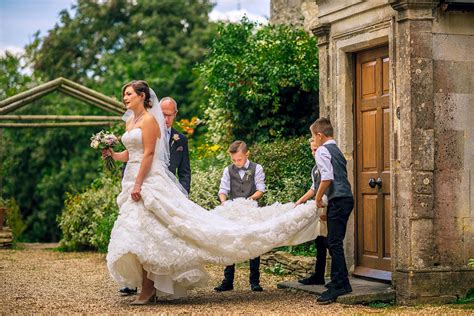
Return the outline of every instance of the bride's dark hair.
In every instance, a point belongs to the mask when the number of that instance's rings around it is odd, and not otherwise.
[[[135,80],[130,82],[123,86],[122,91],[122,100],[124,95],[126,88],[130,86],[134,89],[135,93],[139,94],[144,93],[145,95],[144,104],[145,108],[151,108],[152,106],[152,102],[150,99],[150,90],[149,86],[147,82],[143,80]]]

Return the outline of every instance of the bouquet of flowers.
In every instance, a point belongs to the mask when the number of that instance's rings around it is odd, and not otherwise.
[[[94,135],[90,138],[91,142],[90,147],[91,147],[97,150],[100,150],[112,148],[118,144],[119,140],[117,136],[110,132],[107,132],[102,130]],[[110,155],[105,158],[105,166],[108,171],[112,171],[116,168],[114,160]]]

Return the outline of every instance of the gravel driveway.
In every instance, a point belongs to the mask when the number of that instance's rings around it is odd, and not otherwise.
[[[79,253],[62,253],[49,249],[29,246],[22,250],[0,250],[0,314],[25,313],[111,313],[140,313],[144,312],[173,314],[185,313],[284,314],[299,314],[306,313],[329,314],[394,313],[419,314],[446,313],[467,314],[473,310],[467,310],[460,306],[450,306],[394,307],[379,309],[363,306],[349,306],[338,304],[323,306],[316,305],[314,296],[299,292],[295,293],[277,289],[276,284],[286,278],[262,272],[261,281],[265,291],[260,293],[250,292],[248,284],[248,268],[241,264],[236,271],[235,291],[223,293],[214,293],[212,288],[222,280],[223,268],[216,266],[207,267],[212,277],[209,285],[205,288],[193,290],[189,298],[180,301],[160,303],[153,305],[134,307],[129,305],[134,297],[119,297],[117,285],[109,277],[105,262],[105,255],[96,253],[83,252]]]

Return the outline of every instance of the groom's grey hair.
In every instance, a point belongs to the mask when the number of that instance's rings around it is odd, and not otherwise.
[[[168,97],[164,97],[159,101],[162,102],[168,101],[171,102],[173,104],[176,110],[176,112],[178,112],[178,108],[177,103],[172,97],[170,97],[166,96]]]

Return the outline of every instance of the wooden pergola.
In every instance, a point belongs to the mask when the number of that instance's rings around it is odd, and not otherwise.
[[[60,77],[58,78],[0,101],[0,128],[12,128],[55,127],[90,126],[106,126],[121,120],[121,117],[126,110],[122,103],[112,98],[67,79]],[[38,99],[54,91],[58,91],[64,94],[113,114],[104,116],[70,115],[14,115],[10,113],[29,104]]]

